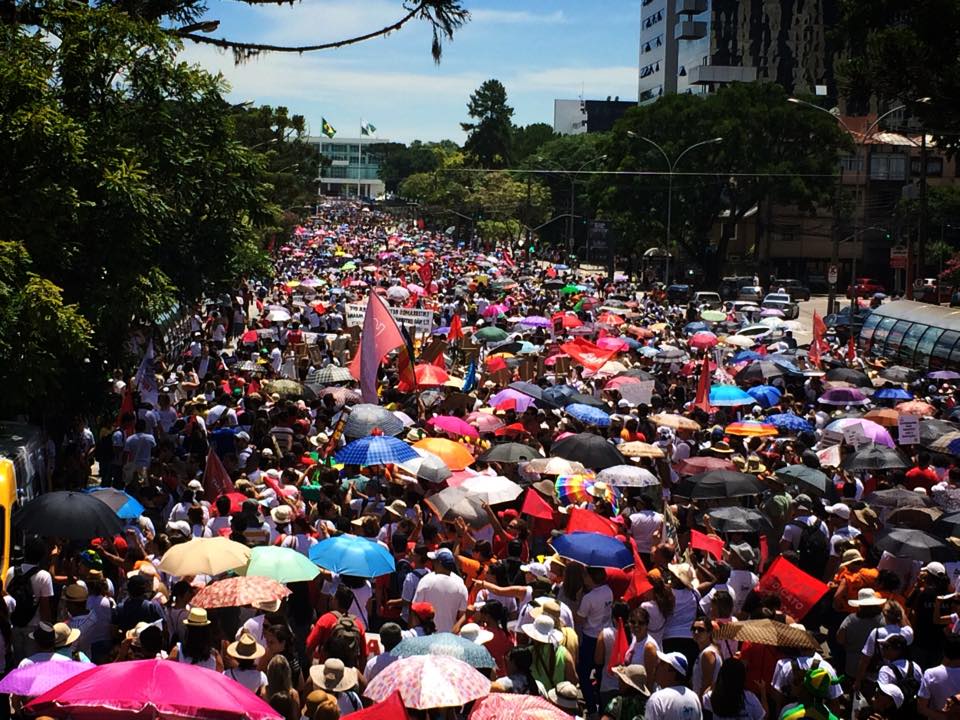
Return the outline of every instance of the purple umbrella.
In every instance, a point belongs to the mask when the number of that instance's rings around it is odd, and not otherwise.
[[[818,398],[818,402],[822,404],[838,406],[855,405],[866,405],[870,401],[859,391],[852,388],[835,388],[828,391]]]
[[[940,381],[948,381],[960,379],[960,373],[948,370],[941,370],[928,373],[927,378]]]
[[[94,664],[65,659],[61,661],[48,661],[36,663],[12,670],[0,682],[0,693],[12,694],[28,697],[35,697],[43,694],[55,687],[79,674],[95,668]]]
[[[534,398],[511,388],[508,388],[503,390],[491,397],[488,404],[492,407],[495,407],[506,401],[513,400],[516,402],[516,411],[520,413],[524,412],[534,402]]]
[[[552,327],[552,321],[548,318],[541,316],[528,316],[520,320],[518,324],[528,327],[539,328],[547,328]]]
[[[854,425],[859,425],[866,437],[874,443],[879,445],[883,445],[890,448],[895,448],[895,444],[890,434],[884,427],[873,421],[862,418],[841,418],[827,425],[826,429],[840,433],[847,427]]]

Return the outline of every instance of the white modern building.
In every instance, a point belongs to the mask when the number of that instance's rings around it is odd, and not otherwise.
[[[385,185],[379,178],[379,158],[368,149],[375,144],[390,142],[386,139],[365,137],[361,138],[310,136],[307,141],[318,149],[324,161],[319,180],[319,194],[328,196],[374,198],[382,196],[385,191]]]

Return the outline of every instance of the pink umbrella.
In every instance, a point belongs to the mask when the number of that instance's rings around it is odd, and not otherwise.
[[[550,703],[546,698],[530,695],[525,695],[499,692],[492,693],[475,704],[467,720],[501,720],[506,717],[515,720],[573,720],[572,716]]]
[[[488,404],[492,407],[497,407],[503,403],[511,400],[515,402],[515,410],[518,412],[525,412],[528,407],[533,404],[535,399],[510,387],[499,392],[490,398]]]
[[[414,294],[423,296],[427,294],[425,288],[417,284],[409,283],[406,287],[408,291]]]
[[[508,305],[504,304],[492,304],[485,308],[482,314],[485,317],[495,317],[499,315],[508,313],[510,309]]]
[[[693,334],[688,340],[688,346],[700,349],[708,349],[718,344],[718,338],[714,333],[707,331],[701,331]]]
[[[482,433],[487,433],[494,432],[504,426],[504,422],[499,418],[489,413],[481,412],[474,412],[467,416],[466,420],[473,425]]]
[[[624,376],[615,377],[608,381],[604,386],[604,390],[610,390],[617,389],[625,385],[638,384],[642,382],[641,378],[633,376],[624,375]]]
[[[187,718],[218,720],[280,720],[281,716],[259,697],[223,674],[191,664],[152,659],[103,665],[71,678],[33,700],[27,707],[34,714],[62,718],[98,720],[117,720],[135,717],[139,720],[180,720]]]
[[[479,434],[477,428],[461,419],[454,416],[439,415],[431,418],[426,424],[451,435],[475,438],[479,438]]]
[[[596,344],[600,347],[607,350],[615,350],[619,352],[624,352],[629,350],[630,348],[629,344],[619,337],[606,336],[598,339]]]
[[[34,663],[11,671],[0,681],[0,693],[17,695],[31,698],[42,694],[71,678],[81,673],[86,672],[97,666],[93,664],[68,660],[62,661],[50,661]]]
[[[895,444],[889,432],[881,425],[871,420],[863,418],[841,418],[827,425],[826,429],[834,432],[838,432],[842,433],[843,429],[855,425],[859,425],[865,436],[875,444],[883,445],[890,448],[895,448]]]
[[[452,657],[435,655],[401,658],[387,666],[368,684],[364,694],[374,701],[383,701],[395,692],[400,692],[405,707],[419,710],[446,707],[459,707],[473,700],[485,697],[490,693],[490,680],[467,663]]]

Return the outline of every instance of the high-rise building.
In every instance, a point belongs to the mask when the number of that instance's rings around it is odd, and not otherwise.
[[[629,109],[636,106],[636,101],[622,101],[617,97],[613,99],[609,97],[605,100],[590,100],[578,99],[574,100],[558,99],[554,100],[554,119],[553,128],[556,133],[563,135],[579,134],[593,132],[605,132],[611,130],[615,122]]]
[[[641,18],[639,80],[639,103],[651,102],[664,94],[688,92],[704,93],[730,82],[768,81],[780,83],[788,92],[837,96],[833,68],[837,48],[830,37],[829,28],[835,25],[838,15],[838,0],[663,0],[643,0]]]

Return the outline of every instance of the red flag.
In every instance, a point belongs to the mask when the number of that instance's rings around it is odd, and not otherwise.
[[[426,291],[429,292],[430,285],[433,276],[432,271],[432,264],[428,262],[419,267],[418,274]]]
[[[134,395],[132,390],[125,390],[122,397],[122,400],[115,426],[122,429],[125,436],[131,435],[135,430],[135,412]],[[123,417],[129,413],[134,417],[124,424]]]
[[[626,664],[626,653],[629,648],[629,644],[622,619],[617,619],[614,642],[611,650],[611,654],[607,666],[607,670],[612,672],[612,668]]]
[[[432,362],[432,365],[441,369],[446,370],[446,363],[444,354],[441,350],[437,355]]]
[[[451,342],[455,340],[463,339],[464,335],[462,328],[462,322],[459,313],[452,318],[447,335],[447,339]]]
[[[512,268],[515,267],[515,263],[512,258],[510,253],[507,251],[503,251],[503,259],[506,265]]]
[[[846,359],[851,362],[856,358],[856,349],[854,337],[851,333],[848,342],[847,352],[846,355]]]
[[[693,549],[702,550],[708,553],[718,560],[722,560],[723,555],[724,541],[715,536],[705,534],[693,528],[691,531],[690,545]]]
[[[822,341],[827,329],[825,323],[818,313],[814,309],[812,323],[814,336],[818,341]]]
[[[567,533],[580,532],[594,532],[613,537],[620,533],[616,524],[609,520],[600,516],[592,511],[574,507],[569,510],[569,520],[565,532]]]
[[[553,520],[553,508],[540,494],[531,488],[528,488],[525,495],[521,510],[522,514],[537,518],[548,520]]]
[[[221,495],[235,492],[234,484],[222,463],[212,447],[208,453],[203,478],[203,482],[206,500],[212,503]]]
[[[653,587],[647,577],[647,571],[638,553],[634,539],[630,536],[629,541],[634,559],[634,563],[630,585],[623,596],[623,600],[628,603],[632,600],[637,600]]]
[[[709,394],[711,379],[709,356],[705,356],[703,362],[694,406],[700,408],[709,414],[710,411]]]
[[[561,351],[572,357],[580,363],[583,367],[593,371],[597,370],[613,357],[617,354],[618,350],[606,350],[582,338],[578,338],[570,342],[565,343],[560,346]]]
[[[505,359],[501,356],[489,357],[485,362],[486,372],[491,373],[507,369],[507,364]]]
[[[760,569],[761,573],[766,566],[769,556],[769,551],[767,537],[761,533],[759,538],[760,560]]]
[[[360,383],[364,402],[377,404],[379,400],[377,390],[377,375],[381,361],[389,352],[405,344],[403,336],[395,320],[382,299],[375,293],[371,293],[367,303],[359,348],[349,367],[351,373]]]
[[[758,592],[779,595],[783,610],[800,621],[828,590],[827,585],[804,572],[782,557],[778,557],[763,575],[757,587]]]

